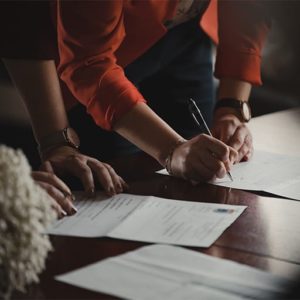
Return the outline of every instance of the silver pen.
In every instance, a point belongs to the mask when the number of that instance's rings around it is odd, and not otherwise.
[[[211,136],[213,136],[205,121],[205,120],[200,110],[196,104],[196,103],[191,97],[188,101],[188,106],[190,113],[198,127],[202,130],[204,125],[204,127],[205,131]],[[232,175],[231,175],[229,171],[228,170],[227,174],[229,178],[233,181]]]

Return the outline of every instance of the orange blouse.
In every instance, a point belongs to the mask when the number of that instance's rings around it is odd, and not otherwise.
[[[115,122],[125,114],[138,102],[146,101],[137,89],[125,76],[123,68],[140,56],[159,40],[167,31],[164,22],[171,19],[175,15],[177,0],[114,0],[110,1],[58,1],[57,8],[57,20],[58,40],[60,56],[59,73],[73,94],[87,109],[97,124],[103,128],[110,130]],[[269,26],[262,6],[259,1],[251,0],[240,1],[222,0],[210,0],[207,8],[199,21],[199,25],[211,38],[218,46],[215,70],[215,76],[219,78],[224,77],[236,78],[255,84],[261,84],[260,74],[261,52],[263,43]],[[67,103],[67,107],[73,104]]]

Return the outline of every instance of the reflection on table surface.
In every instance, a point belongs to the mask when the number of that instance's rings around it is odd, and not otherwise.
[[[300,274],[300,208],[300,202],[281,198],[274,198],[264,194],[259,195],[239,190],[210,185],[205,183],[194,186],[184,180],[156,174],[155,171],[161,168],[153,159],[141,152],[126,158],[121,157],[111,162],[116,171],[127,180],[130,186],[128,193],[143,195],[148,195],[181,200],[241,205],[249,206],[245,212],[222,235],[209,249],[197,248],[191,249],[215,256],[232,260],[249,265],[280,275],[294,278],[296,274]],[[40,284],[31,286],[26,295],[15,294],[16,298],[37,299],[113,299],[115,298],[78,288],[58,282],[52,278],[56,275],[61,274],[106,258],[124,253],[135,249],[145,244],[145,243],[106,238],[99,238],[93,239],[52,236],[51,239],[55,250],[49,254],[46,271],[42,274]],[[280,113],[273,114],[273,120],[266,116],[269,130],[271,125],[277,118],[291,121],[288,126],[284,126],[285,133],[281,130],[280,136],[282,140],[289,130],[293,133],[298,128],[299,120],[291,119],[287,115],[299,115],[300,110],[293,110],[284,115]],[[259,127],[263,126],[259,118],[254,123],[253,127],[255,136]],[[286,142],[277,140],[277,144]]]

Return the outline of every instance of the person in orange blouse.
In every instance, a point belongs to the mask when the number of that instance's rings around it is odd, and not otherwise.
[[[50,15],[50,1],[22,1],[0,1],[0,57],[20,94],[27,108],[32,126],[39,149],[42,161],[41,171],[32,171],[32,176],[50,195],[57,202],[52,204],[60,215],[73,214],[76,210],[72,203],[73,197],[68,186],[54,174],[72,176],[79,178],[86,193],[90,196],[94,195],[96,183],[100,183],[107,194],[111,196],[124,190],[127,186],[123,179],[118,175],[110,165],[80,152],[78,148],[79,142],[75,131],[70,128],[63,100],[55,62],[57,55],[56,31]],[[50,159],[48,154],[54,152]]]
[[[174,0],[157,1],[153,0],[130,1],[124,0],[113,1],[58,1],[56,11],[59,54],[60,54],[59,74],[73,95],[83,106],[74,107],[74,102],[68,100],[67,107],[73,107],[69,116],[72,125],[84,140],[83,144],[97,155],[98,150],[96,140],[102,136],[106,137],[106,145],[109,153],[116,149],[123,150],[127,147],[125,140],[129,141],[152,156],[174,175],[196,182],[224,176],[233,163],[249,159],[253,153],[252,136],[245,123],[250,119],[248,100],[252,85],[261,85],[260,72],[261,50],[269,27],[269,23],[262,4],[258,1]],[[186,102],[190,98],[194,98],[211,126],[214,138],[199,132],[189,114]],[[214,74],[220,81],[215,110],[212,79],[211,39],[217,44],[217,55]],[[114,132],[126,139],[117,136]]]

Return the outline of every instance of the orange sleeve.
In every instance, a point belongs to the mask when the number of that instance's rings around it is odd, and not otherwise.
[[[239,0],[218,0],[218,28],[219,42],[217,50],[217,56],[215,68],[215,77],[220,78],[225,77],[230,78],[234,78],[248,82],[255,85],[261,85],[261,79],[260,71],[261,63],[261,55],[262,49],[270,24],[264,6],[260,1],[250,0],[241,1]]]
[[[123,0],[116,0],[112,1],[58,1],[57,8],[57,21],[58,39],[60,55],[60,62],[58,70],[61,77],[76,98],[87,107],[87,112],[91,114],[97,125],[110,131],[116,119],[117,120],[126,113],[138,102],[145,102],[143,97],[132,83],[126,78],[123,68],[118,65],[116,61],[115,52],[122,42],[125,36],[125,31],[123,21]]]

